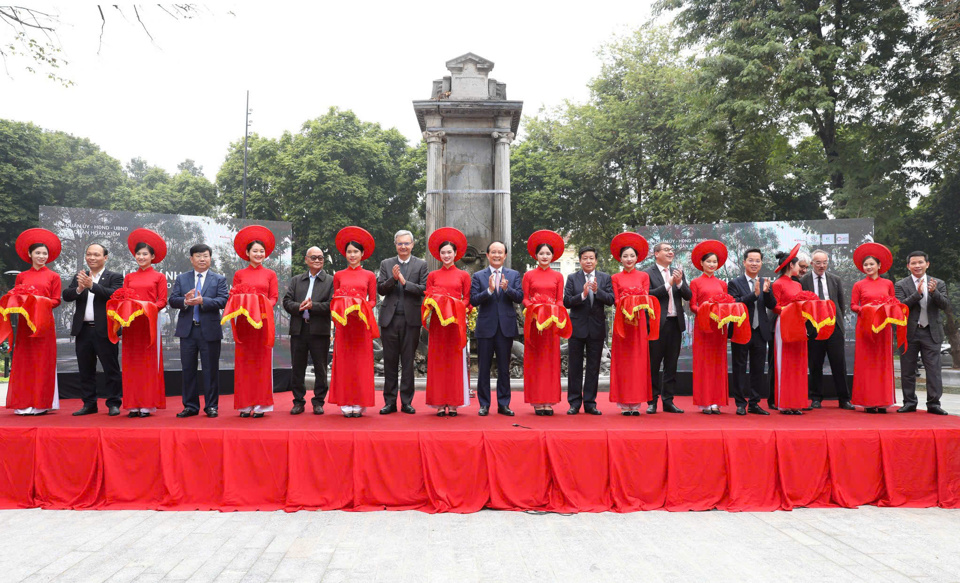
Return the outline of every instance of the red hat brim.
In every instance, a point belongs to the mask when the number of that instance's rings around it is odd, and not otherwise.
[[[778,266],[774,271],[778,274],[796,258],[799,252],[801,246],[799,243],[795,245],[791,251]]]
[[[717,240],[706,240],[697,244],[694,248],[691,254],[691,261],[694,267],[703,272],[702,262],[702,258],[710,253],[716,253],[718,260],[718,269],[723,268],[726,262],[728,255],[728,251],[724,244]]]
[[[47,263],[51,263],[55,261],[61,253],[62,245],[60,240],[57,235],[47,229],[37,228],[32,228],[26,230],[19,235],[15,244],[15,248],[18,255],[27,263],[32,263],[29,251],[29,247],[35,243],[43,243],[48,248],[48,258]]]
[[[620,261],[621,250],[625,247],[633,247],[637,253],[637,263],[643,261],[648,255],[649,249],[649,245],[646,239],[637,233],[633,232],[624,232],[614,237],[610,245],[610,250],[615,260]]]
[[[549,245],[553,250],[554,260],[556,260],[563,254],[565,246],[563,238],[556,232],[549,230],[539,230],[530,235],[527,244],[528,254],[535,259],[537,255],[536,249],[540,244],[545,243]]]
[[[240,258],[244,260],[249,260],[249,256],[247,252],[247,245],[254,241],[259,241],[263,242],[267,257],[272,253],[275,248],[275,235],[267,228],[260,225],[250,225],[240,230],[234,238],[234,247],[235,251]]]
[[[428,240],[428,247],[432,256],[440,262],[440,248],[441,244],[447,241],[452,242],[456,248],[456,253],[454,261],[458,261],[464,256],[467,245],[467,240],[465,235],[458,229],[451,227],[444,227],[434,231],[430,236]]]
[[[150,246],[154,251],[154,257],[152,261],[153,264],[160,263],[165,257],[167,253],[167,246],[165,241],[157,232],[144,228],[138,228],[131,232],[128,236],[127,242],[129,251],[135,255],[135,249],[137,244],[142,242]]]
[[[856,248],[853,254],[854,263],[858,270],[865,273],[863,267],[863,263],[866,258],[870,256],[875,257],[880,263],[878,273],[882,274],[887,272],[890,268],[893,260],[892,253],[889,248],[884,245],[873,242],[868,242],[862,244]]]
[[[340,230],[336,236],[335,243],[337,250],[345,257],[347,244],[354,240],[363,247],[363,252],[361,260],[365,260],[371,256],[375,248],[375,242],[373,237],[369,232],[362,228],[357,226],[348,226]]]

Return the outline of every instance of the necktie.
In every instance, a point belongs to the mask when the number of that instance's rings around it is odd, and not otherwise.
[[[310,282],[308,288],[305,298],[312,298],[312,294],[316,277],[311,275],[309,278]],[[303,318],[305,322],[310,322],[310,314],[309,310],[303,310]]]
[[[817,286],[818,290],[817,294],[819,298],[819,299],[824,300],[825,296],[823,290],[823,276],[818,276],[817,278],[818,284]]]
[[[752,316],[752,328],[755,329],[758,327],[759,321],[759,305],[760,305],[763,292],[761,287],[760,294],[754,304],[754,310]],[[750,285],[755,288],[759,280],[753,278],[750,279]]]
[[[202,295],[202,287],[203,273],[197,275],[196,287],[195,285],[197,295]],[[200,305],[198,304],[194,306],[194,311],[193,318],[194,322],[199,323],[200,321]]]
[[[498,296],[501,292],[501,272],[498,268],[495,272],[495,291]]]
[[[591,289],[588,293],[589,304],[592,308],[594,301],[594,293]],[[587,279],[588,283],[592,283],[594,279],[594,275],[595,274],[592,273],[588,274]]]
[[[928,295],[925,278],[925,277],[917,281],[917,285],[921,285],[923,290],[920,304],[921,310],[918,319],[918,324],[921,326],[928,326],[929,323],[927,310],[928,300]]]
[[[673,286],[670,281],[670,276],[668,268],[662,268],[662,270],[664,281],[667,286],[668,294],[668,307],[667,316],[676,316],[676,311],[675,304],[673,294]]]

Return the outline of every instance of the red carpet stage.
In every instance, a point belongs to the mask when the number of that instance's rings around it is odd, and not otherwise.
[[[221,399],[221,418],[176,418],[180,403],[145,420],[106,416],[103,406],[100,414],[77,418],[70,415],[81,402],[64,400],[62,411],[43,417],[20,417],[0,408],[0,508],[37,507],[56,509],[184,509],[255,510],[341,509],[350,510],[414,509],[429,512],[473,512],[484,508],[565,512],[630,511],[655,509],[752,511],[871,504],[883,506],[960,507],[960,419],[919,413],[876,415],[827,408],[800,416],[738,417],[729,406],[720,417],[695,413],[688,397],[676,400],[688,413],[622,417],[610,403],[601,402],[602,416],[566,416],[564,403],[553,417],[537,417],[514,392],[515,417],[478,417],[476,403],[456,418],[438,418],[423,403],[424,392],[417,392],[417,415],[378,415],[375,408],[357,420],[344,418],[331,406],[325,416],[289,416],[291,393],[275,394],[278,410],[260,419],[237,417],[230,395]]]

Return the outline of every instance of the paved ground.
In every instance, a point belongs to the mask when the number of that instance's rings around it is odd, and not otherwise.
[[[142,511],[87,512],[16,510],[0,512],[0,529],[6,541],[22,541],[27,544],[10,544],[0,558],[0,578],[4,581],[483,581],[832,581],[960,581],[960,556],[957,552],[960,510],[865,508],[854,510],[804,510],[770,513],[664,513],[545,515],[489,511],[468,515],[428,515],[416,512],[348,513],[344,512],[254,513],[152,512]]]

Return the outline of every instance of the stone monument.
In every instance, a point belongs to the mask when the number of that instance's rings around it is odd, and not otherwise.
[[[448,226],[460,229],[467,236],[468,246],[460,266],[472,273],[486,266],[482,258],[488,244],[494,240],[504,241],[511,252],[510,145],[518,130],[523,101],[507,101],[505,85],[488,76],[495,64],[471,52],[445,62],[450,75],[434,81],[431,99],[412,102],[423,136],[428,145],[426,197],[426,233],[428,237],[437,228]],[[438,268],[438,262],[428,255],[430,269]]]

